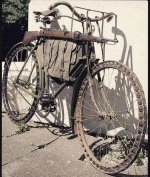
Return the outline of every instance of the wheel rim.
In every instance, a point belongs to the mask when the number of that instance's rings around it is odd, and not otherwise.
[[[105,62],[99,65],[94,72],[95,77],[99,70],[101,73],[101,78],[103,78],[103,83],[99,82],[104,85],[100,89],[101,90],[105,87],[98,96],[99,91],[99,86],[97,88],[98,78],[93,79],[93,84],[92,88],[88,82],[88,78],[85,79],[80,90],[77,108],[77,117],[79,117],[78,125],[78,129],[81,142],[85,154],[89,159],[92,164],[99,169],[105,172],[110,173],[115,173],[126,169],[134,160],[139,150],[141,142],[143,138],[146,123],[144,109],[145,102],[144,104],[143,92],[135,75],[129,70],[127,68],[116,62]],[[113,76],[107,72],[109,70],[116,71],[116,74]],[[111,78],[111,83],[113,87],[110,87],[110,82],[106,82],[106,80]],[[125,109],[120,108],[127,108],[128,105],[128,110],[124,115],[123,112]],[[126,84],[123,89],[121,82]],[[120,117],[115,113],[121,113]],[[121,102],[116,103],[119,98]],[[131,121],[134,117],[134,122],[131,123]],[[135,108],[133,113],[133,103]],[[132,103],[130,97],[132,95]],[[126,119],[123,119],[125,116],[126,113]],[[117,84],[120,84],[119,88]],[[111,96],[111,99],[107,99]]]

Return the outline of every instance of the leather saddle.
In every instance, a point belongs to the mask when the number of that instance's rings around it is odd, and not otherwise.
[[[55,8],[51,10],[41,11],[34,11],[32,12],[36,15],[51,16],[55,17],[55,15],[60,11],[56,8]]]

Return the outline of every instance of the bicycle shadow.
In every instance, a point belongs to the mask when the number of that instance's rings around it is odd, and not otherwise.
[[[122,101],[117,103],[116,107],[119,107],[120,111],[123,108],[130,111],[128,115],[128,120],[130,120],[129,124],[132,125],[131,128],[129,128],[132,133],[135,134],[137,130],[137,126],[138,120],[135,118],[136,116],[135,110],[134,103],[136,99],[131,90],[132,90],[131,85],[125,78],[125,76],[122,76],[121,78],[121,73],[118,73],[117,77],[116,75],[115,86],[116,84],[115,90],[111,90],[110,93],[110,94],[114,94],[117,99]],[[123,46],[121,58],[119,61],[124,64],[133,71],[133,60],[132,47],[130,44],[127,52],[127,39],[123,31],[117,28],[112,28],[112,32],[117,33],[115,34],[122,38],[123,42]],[[126,97],[127,95],[127,99]],[[110,100],[112,100],[111,98]],[[137,107],[136,108],[137,110]]]
[[[107,93],[109,93],[110,98],[109,96],[110,105],[114,105],[114,100],[121,100],[116,103],[115,108],[119,108],[119,110],[130,110],[127,115],[128,125],[128,127],[127,127],[131,134],[136,134],[138,125],[138,121],[136,117],[137,113],[135,110],[137,107],[135,109],[134,105],[135,99],[135,95],[133,95],[131,85],[125,78],[126,77],[120,74],[122,73],[118,73],[115,78],[114,85],[114,87],[110,89],[109,87],[105,86],[105,89]],[[115,33],[123,40],[123,44],[122,53],[119,61],[124,64],[133,71],[133,63],[132,46],[130,45],[127,52],[127,39],[124,33],[124,32],[119,29],[114,29],[113,27],[113,32],[117,32]],[[110,130],[114,129],[114,126],[117,127],[121,126],[119,122],[123,122],[123,118],[119,115],[118,121],[114,121],[113,127],[109,122],[104,125],[108,127],[104,127],[103,120],[101,122],[97,119],[95,119],[95,123],[91,124],[92,121],[88,121],[90,122],[84,125],[87,130],[93,129],[99,124],[101,124],[101,132],[98,129],[98,128],[93,131],[99,131],[98,133],[104,132],[103,133],[105,134],[108,130],[109,129]],[[139,168],[137,166],[132,169],[132,173],[127,172],[119,173],[117,175],[118,177],[122,176],[127,177],[132,177],[136,175],[138,177],[146,177],[147,175],[137,170]],[[98,102],[98,96],[96,93],[96,88],[94,93],[96,102]],[[85,115],[90,115],[91,111],[92,110],[87,111],[87,109]],[[122,136],[127,135],[122,132],[121,131],[120,136]],[[91,98],[90,97],[86,99],[90,102]],[[104,103],[103,102],[99,105],[103,105]],[[85,103],[85,107],[88,106]],[[93,108],[96,109],[96,108],[97,107]],[[145,166],[142,167],[145,168]],[[137,173],[136,170],[138,171]],[[147,174],[147,169],[146,172]]]
[[[110,105],[113,105],[114,109],[120,109],[117,111],[126,110],[130,110],[127,115],[128,123],[130,125],[129,129],[134,135],[137,129],[138,128],[134,125],[137,125],[138,121],[137,121],[134,109],[134,105],[135,97],[132,92],[132,89],[130,84],[123,75],[119,72],[115,74],[115,81],[113,81],[113,86],[111,89],[106,86],[105,85],[105,89],[107,93],[109,96]],[[117,28],[112,28],[113,33],[117,33],[116,34],[123,39],[123,47],[121,57],[119,61],[124,64],[127,65],[133,72],[133,60],[132,51],[132,47],[130,44],[128,51],[127,50],[127,40],[125,35],[124,32]],[[94,96],[97,103],[101,100],[97,98],[102,96],[100,95],[98,95],[97,92],[96,88],[94,88],[95,90],[93,93],[96,95]],[[107,130],[105,128],[104,130],[103,121],[101,121],[102,125],[102,128],[101,126],[103,132],[106,133]],[[119,121],[114,121],[114,126],[119,126]],[[118,119],[123,122],[124,117],[122,117],[120,115]],[[91,110],[87,111],[87,109],[85,115],[90,115]],[[104,107],[100,105],[104,105],[104,101],[102,98],[102,103],[99,104],[103,109]],[[93,127],[97,125],[98,121],[99,120],[95,120],[95,124],[93,124]],[[108,122],[107,125],[110,128],[108,129],[113,129],[113,128]],[[91,121],[89,121],[89,126],[87,123],[87,127],[89,127],[91,123]],[[86,98],[89,99],[89,103],[91,99],[92,98]],[[96,108],[97,107],[93,108],[96,109]],[[127,58],[126,56],[127,54]]]
[[[52,122],[50,121],[52,120],[54,124],[62,125],[64,126],[69,126],[70,109],[71,105],[71,99],[72,91],[73,91],[71,87],[66,87],[58,97],[56,100],[57,106],[57,107],[56,111],[52,113],[46,118],[44,119],[48,122]],[[116,77],[115,85],[116,85],[115,89],[110,90],[108,87],[107,89],[111,95],[118,98],[118,100],[122,100],[122,101],[117,103],[116,107],[124,107],[127,109],[128,109],[128,105],[125,101],[124,95],[125,97],[125,90],[128,90],[128,93],[126,93],[129,97],[129,104],[130,106],[133,105],[134,100],[133,99],[133,95],[129,95],[131,94],[131,88],[129,84],[130,83],[124,83],[126,82],[125,78],[120,78],[122,77],[118,74]],[[132,51],[132,47],[130,44],[128,51],[127,50],[127,40],[125,35],[124,32],[117,28],[114,28],[113,26],[112,31],[114,33],[121,38],[122,38],[123,42],[123,47],[121,56],[119,61],[125,64],[132,70],[133,70],[133,60]],[[137,120],[133,118],[135,117],[135,115],[133,111],[131,116],[130,114],[130,124],[132,125],[137,124]],[[58,88],[59,84],[55,83],[53,84],[52,85],[52,91],[54,91]],[[65,121],[69,124],[66,125]],[[125,57],[126,55],[127,53],[127,57]],[[66,118],[67,119],[69,120],[66,121]]]

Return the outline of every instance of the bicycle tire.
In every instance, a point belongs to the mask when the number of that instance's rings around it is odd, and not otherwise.
[[[24,46],[21,41],[11,49],[7,56],[5,60],[3,75],[2,86],[2,95],[4,107],[11,121],[16,124],[19,125],[27,123],[32,117],[34,115],[39,99],[35,97],[32,96],[31,98],[27,95],[25,95],[25,92],[20,91],[14,84],[14,82],[16,78],[17,69],[20,70],[23,64],[22,64],[29,55],[33,46],[31,47],[30,45]],[[33,91],[35,95],[37,95],[39,90],[39,81],[40,77],[39,72],[39,66],[37,61],[35,55],[34,51],[33,51],[29,60],[30,63],[27,63],[23,71],[22,72],[27,75],[21,78],[24,83],[26,78],[28,78],[30,74],[32,74],[30,77],[34,77],[33,76],[33,73],[36,74],[34,82],[34,84],[28,82],[27,84],[30,84],[30,86],[34,87],[32,91]],[[32,73],[27,69],[29,68],[31,63],[35,66],[33,69]],[[26,108],[26,113],[25,111]]]
[[[146,101],[144,96],[144,92],[140,83],[136,75],[126,66],[119,62],[113,61],[106,61],[98,64],[92,71],[92,85],[89,84],[89,76],[87,75],[81,84],[76,107],[75,113],[77,130],[81,145],[83,149],[84,154],[91,164],[96,168],[108,174],[115,174],[119,172],[123,171],[129,167],[133,163],[137,156],[140,150],[142,142],[143,142],[146,129],[147,121],[147,116]],[[125,90],[130,92],[133,91],[132,95],[136,101],[134,99],[135,106],[137,109],[136,114],[136,122],[137,120],[135,128],[131,123],[127,126],[122,124],[120,124],[123,117],[119,117],[118,113],[119,120],[117,120],[117,113],[114,117],[114,111],[121,107],[121,103],[124,102],[123,98],[129,99],[129,95],[125,96],[122,94],[125,93]],[[102,84],[105,78],[107,79],[110,78],[110,75],[106,74],[107,70],[112,70],[116,72],[118,81],[120,85],[120,88],[115,86],[116,81],[112,84],[116,89],[116,94],[111,87],[108,88]],[[112,126],[110,129],[106,129],[110,126],[105,127],[105,130],[103,130],[104,126],[108,125],[113,126],[114,130],[117,130],[114,123],[118,124],[119,128],[124,128],[115,135],[109,134],[116,131],[112,132]],[[104,74],[104,78],[99,82],[97,78],[93,79],[95,78],[99,72]],[[102,86],[103,88],[100,96],[97,94],[99,90],[95,90],[98,84],[96,83],[101,83],[100,91]],[[117,106],[114,103],[114,99],[111,99],[114,93],[114,98],[121,99],[121,101]],[[125,118],[129,121],[135,118],[134,116],[129,116],[131,117]],[[94,109],[96,113],[93,117],[93,121],[91,114]],[[125,83],[129,83],[130,89],[127,89]],[[127,80],[122,83],[121,77]],[[93,97],[96,93],[98,96]],[[116,152],[119,152],[117,157]],[[98,103],[102,101],[103,104]],[[90,110],[86,111],[88,107]],[[107,83],[106,79],[104,83]],[[121,90],[121,87],[125,89]],[[114,149],[118,146],[118,149]],[[131,113],[130,111],[128,117]],[[93,89],[93,92],[90,91]],[[113,101],[113,104],[110,102]],[[103,98],[101,95],[103,94]],[[85,106],[89,105],[89,107]],[[125,138],[127,141],[126,143]]]

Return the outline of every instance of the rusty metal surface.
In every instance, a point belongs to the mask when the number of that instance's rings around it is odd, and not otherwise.
[[[36,39],[37,39],[38,35],[39,37],[39,32],[37,31],[26,31],[24,37],[23,38],[23,42],[22,40],[23,44],[27,44]]]
[[[40,30],[42,31],[37,32],[39,31],[27,31],[24,36],[23,41],[24,44],[26,44],[30,42],[31,42],[39,37],[47,37],[52,39],[56,39],[69,40],[76,42],[79,41],[83,41],[96,42],[101,43],[105,42],[110,41],[116,42],[116,40],[111,40],[106,38],[100,37],[96,37],[92,35],[84,34],[76,32],[64,31],[57,30],[53,31],[45,30]]]

